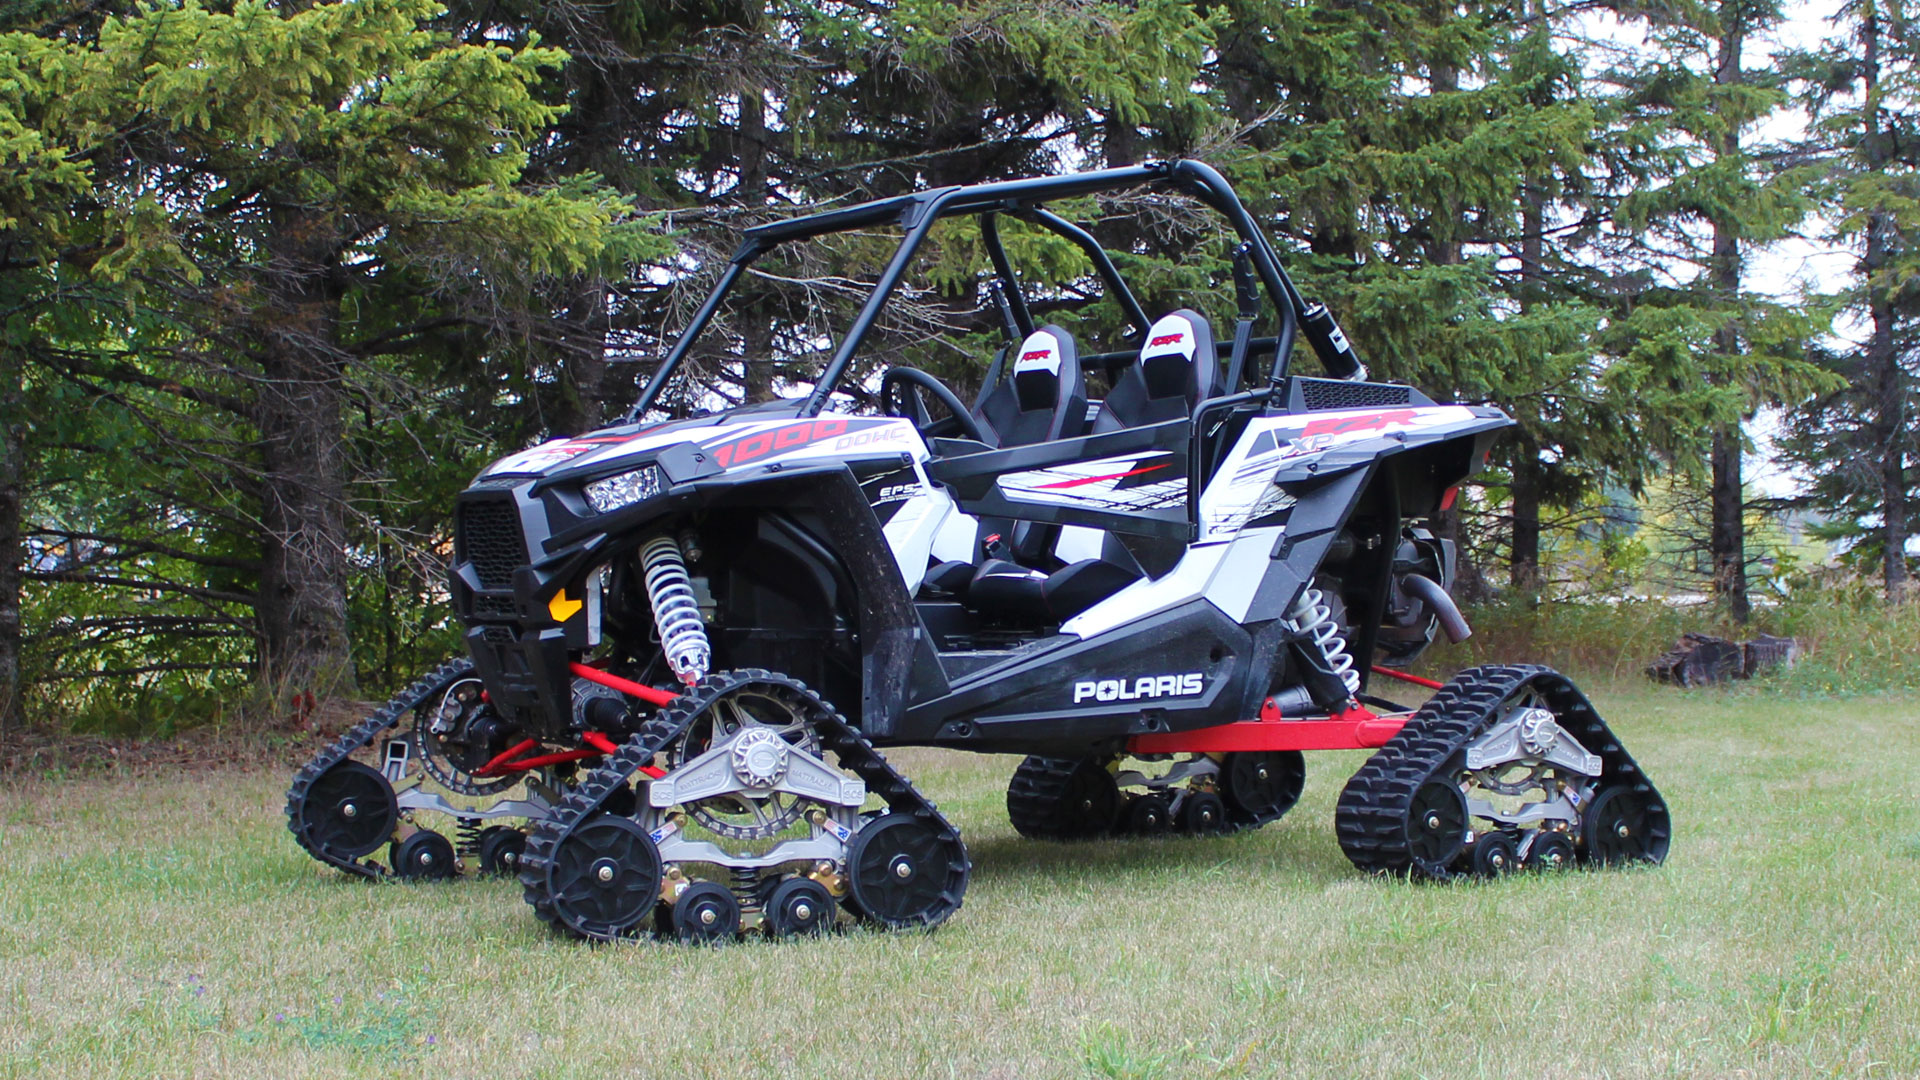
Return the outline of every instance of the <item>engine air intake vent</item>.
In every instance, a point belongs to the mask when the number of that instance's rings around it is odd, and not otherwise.
[[[1300,379],[1296,381],[1300,408],[1307,411],[1318,411],[1405,405],[1411,402],[1410,387],[1388,384],[1319,379]]]
[[[527,550],[521,527],[519,511],[512,498],[462,501],[458,507],[455,550],[455,559],[473,565],[483,588],[490,590],[511,590],[514,571],[528,563]]]

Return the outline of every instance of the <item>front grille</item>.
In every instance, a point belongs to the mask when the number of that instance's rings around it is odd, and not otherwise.
[[[515,570],[528,564],[527,550],[522,531],[519,510],[512,498],[463,501],[459,505],[456,526],[455,559],[473,565],[484,590],[511,590]]]
[[[1409,404],[1411,400],[1409,388],[1404,386],[1337,380],[1299,379],[1298,384],[1303,408],[1310,411],[1363,408]]]
[[[518,614],[513,597],[481,593],[474,593],[472,603],[472,615],[479,618],[515,619]]]

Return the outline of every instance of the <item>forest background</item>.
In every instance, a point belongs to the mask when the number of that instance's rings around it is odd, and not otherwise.
[[[1195,155],[1226,171],[1308,293],[1335,308],[1372,371],[1446,400],[1499,405],[1521,424],[1444,527],[1462,542],[1467,599],[1511,609],[1699,593],[1727,625],[1816,596],[1872,623],[1909,598],[1920,497],[1912,397],[1920,322],[1920,34],[1899,0],[1790,7],[1763,0],[1224,0],[938,0],[221,4],[4,0],[0,19],[0,724],[159,733],[210,720],[269,723],[327,696],[380,694],[459,648],[442,589],[452,497],[492,457],[618,418],[742,227],[814,207],[950,184]],[[702,394],[746,402],[789,391],[819,365],[822,336],[876,271],[876,237],[814,246],[752,284],[695,357]],[[914,363],[972,391],[1001,335],[969,234],[947,235],[862,364]],[[1223,320],[1228,264],[1218,227],[1159,199],[1122,198],[1073,206],[1149,302],[1199,296]],[[1090,269],[1035,234],[1008,239],[1040,315],[1107,332]],[[1781,260],[1804,249],[1825,252],[1831,272],[1797,280]],[[1746,474],[1756,448],[1783,463],[1757,488]]]

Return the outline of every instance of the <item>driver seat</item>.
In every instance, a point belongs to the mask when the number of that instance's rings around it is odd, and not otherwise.
[[[1137,360],[1121,374],[1102,404],[1093,426],[1094,433],[1103,433],[1190,417],[1198,402],[1214,395],[1218,366],[1211,327],[1205,318],[1191,309],[1180,309],[1152,323]]]
[[[1045,325],[1031,333],[1014,352],[1010,375],[987,390],[971,412],[989,446],[1000,449],[1077,437],[1086,434],[1090,426],[1086,386],[1073,337],[1057,325]],[[1016,557],[1031,559],[1044,555],[1058,534],[1059,526],[1017,521],[1009,530]],[[958,598],[964,598],[979,567],[968,561],[952,560],[931,567],[922,580]]]
[[[1087,392],[1074,341],[1064,329],[1049,324],[1031,333],[1014,352],[1010,375],[989,389],[970,412],[989,445],[999,449],[1081,436],[1087,429]]]

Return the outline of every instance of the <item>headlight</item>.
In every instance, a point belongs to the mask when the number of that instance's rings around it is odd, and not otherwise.
[[[650,465],[588,483],[584,489],[587,500],[596,513],[607,513],[660,494],[664,488],[663,476],[655,466]]]

